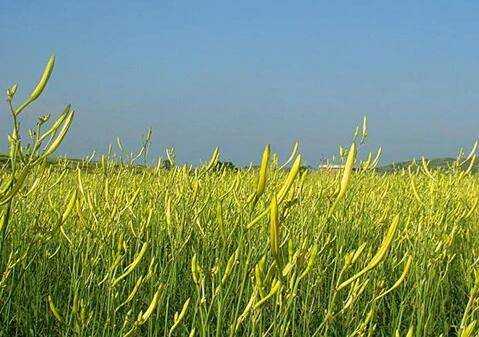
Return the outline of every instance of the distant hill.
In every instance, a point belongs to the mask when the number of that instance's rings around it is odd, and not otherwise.
[[[64,166],[75,168],[79,166],[85,168],[95,168],[97,164],[95,161],[87,163],[81,159],[71,158],[65,158],[49,158],[48,161],[51,164],[57,164],[61,161]],[[453,163],[457,159],[449,157],[445,157],[443,158],[437,158],[429,159],[428,167],[433,170],[447,170]],[[388,164],[375,169],[379,172],[396,172],[406,168],[414,161],[412,160],[411,160]],[[233,163],[227,162],[218,163],[218,168],[223,167],[230,169],[237,169]],[[8,159],[7,155],[0,153],[0,165],[6,164]],[[472,172],[479,172],[479,159],[474,165]],[[140,168],[145,165],[134,164],[133,166]],[[417,164],[421,163],[421,159],[416,159]],[[312,170],[314,170],[313,167],[303,167]],[[465,166],[465,169],[468,165],[468,162]]]
[[[438,158],[428,159],[429,162],[428,167],[433,170],[446,170],[452,165],[456,158],[446,157],[444,158]],[[414,160],[405,161],[396,163],[392,163],[378,168],[378,171],[383,172],[393,172],[401,170],[408,167]],[[479,172],[479,164],[477,161],[474,165],[473,170],[475,172]],[[416,163],[419,164],[421,163],[421,159],[416,159]],[[468,164],[464,166],[467,167]]]

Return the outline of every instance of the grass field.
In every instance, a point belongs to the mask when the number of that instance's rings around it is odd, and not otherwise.
[[[209,162],[199,167],[169,165],[170,169],[122,164],[104,156],[99,162],[86,165],[47,161],[68,132],[73,116],[69,106],[48,131],[42,131],[49,118],[40,119],[30,147],[24,146],[20,138],[18,118],[21,112],[41,94],[53,67],[51,59],[38,85],[24,103],[14,108],[12,102],[16,87],[7,90],[13,124],[9,140],[9,153],[0,170],[0,336],[352,336],[477,336],[479,281],[479,176],[473,173],[476,146],[469,156],[462,155],[445,170],[432,170],[425,159],[393,173],[379,173],[375,169],[377,159],[358,160],[363,139],[355,138],[350,148],[341,150],[341,162],[345,165],[339,170],[309,170],[301,167],[301,156],[295,147],[289,165],[282,165],[267,145],[257,168],[237,170],[217,166],[221,155],[216,149]]]
[[[265,191],[252,207],[258,179],[258,171],[218,172],[180,168],[167,171],[151,169],[136,173],[126,166],[119,169],[104,162],[95,171],[87,173],[53,166],[36,168],[14,204],[7,239],[2,249],[2,265],[7,267],[3,275],[0,291],[1,325],[5,336],[50,336],[54,335],[109,336],[135,335],[140,336],[184,335],[207,336],[395,336],[397,330],[404,337],[411,326],[414,336],[451,336],[477,319],[476,304],[479,212],[476,208],[479,178],[459,173],[423,173],[379,175],[373,172],[354,173],[346,194],[333,208],[341,174],[300,171],[278,206],[278,215],[271,214],[270,197],[279,194],[289,172],[269,167]],[[375,267],[362,273],[376,254],[397,214],[399,221],[388,251]],[[248,227],[266,209],[267,214]],[[342,287],[354,275],[360,276]]]

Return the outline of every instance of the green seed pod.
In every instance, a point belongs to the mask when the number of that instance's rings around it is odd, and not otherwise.
[[[157,306],[160,295],[163,288],[163,285],[160,285],[158,289],[155,293],[151,302],[149,306],[145,312],[141,317],[139,321],[139,324],[143,324],[151,315],[156,307]]]
[[[48,295],[48,299],[49,307],[52,313],[56,319],[60,322],[64,321],[63,320],[57,308],[56,308],[50,295]]]
[[[169,332],[170,337],[171,336],[173,331],[177,328],[186,314],[189,305],[190,299],[189,297],[184,304],[180,313],[175,313],[174,318],[174,323]]]
[[[43,91],[52,73],[55,61],[55,57],[56,56],[52,55],[49,60],[40,79],[38,83],[30,95],[29,99],[30,101],[31,102],[38,98],[39,96]]]
[[[15,84],[13,86],[6,90],[7,99],[8,101],[12,101],[17,90],[18,86],[19,85]]]

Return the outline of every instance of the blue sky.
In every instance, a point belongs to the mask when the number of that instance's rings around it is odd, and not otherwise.
[[[130,149],[137,146],[141,136],[149,126],[153,129],[152,155],[163,155],[165,146],[175,146],[178,160],[195,163],[208,157],[213,148],[219,144],[224,159],[243,164],[258,160],[265,143],[271,143],[273,150],[285,158],[294,140],[299,139],[307,162],[314,165],[321,157],[336,154],[338,144],[347,145],[356,126],[366,114],[369,120],[371,150],[383,145],[384,153],[383,162],[397,161],[415,156],[454,156],[460,146],[470,146],[479,134],[479,1],[234,1],[0,1],[0,88],[6,88],[16,81],[20,84],[19,98],[29,93],[50,54],[54,52],[58,58],[54,74],[45,94],[24,118],[26,126],[41,112],[59,113],[66,103],[72,103],[78,112],[72,130],[61,150],[65,155],[82,156],[94,149],[103,153],[118,135]],[[1,147],[5,147],[9,119],[4,104],[0,116]]]

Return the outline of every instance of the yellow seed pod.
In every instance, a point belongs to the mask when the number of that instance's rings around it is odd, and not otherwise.
[[[301,155],[298,155],[295,160],[285,181],[282,187],[278,193],[277,195],[277,199],[278,203],[281,203],[292,185],[299,171],[301,163]]]
[[[137,256],[127,267],[124,273],[113,281],[112,283],[112,287],[113,287],[126,277],[138,266],[142,259],[148,247],[148,242],[145,242],[142,247],[142,248]]]
[[[280,232],[278,214],[278,209],[276,196],[273,195],[273,197],[270,206],[270,245],[273,256],[278,256],[279,252],[280,236]]]
[[[170,227],[172,224],[172,210],[171,201],[171,197],[167,194],[165,199],[165,216],[167,224]]]
[[[150,303],[150,304],[146,311],[142,315],[139,323],[142,324],[147,321],[147,320],[151,315],[155,309],[158,303],[159,297],[160,299],[161,290],[163,289],[163,285],[161,284],[158,289],[155,293],[151,302]]]
[[[407,335],[406,333],[406,337],[413,337],[414,331],[414,327],[415,326],[411,325],[408,330]]]
[[[318,247],[315,243],[310,249],[309,252],[309,256],[307,262],[306,267],[302,273],[299,278],[300,279],[304,278],[311,270],[313,266],[314,262],[318,252]]]
[[[281,281],[276,279],[274,280],[273,280],[271,289],[269,293],[263,298],[254,305],[254,309],[256,310],[260,308],[272,297],[277,293],[279,292],[282,287]]]
[[[40,158],[45,158],[54,152],[59,146],[63,140],[67,133],[71,125],[74,115],[74,111],[70,110],[66,116],[64,121],[63,122],[62,128],[57,136],[53,141],[47,148],[41,156]]]
[[[221,283],[222,284],[223,284],[227,281],[226,280],[230,274],[236,262],[238,257],[239,249],[236,249],[236,250],[231,256],[228,261],[222,278]]]
[[[143,276],[140,276],[136,282],[134,287],[124,303],[126,304],[127,303],[131,301],[134,297],[138,291],[138,290],[141,285],[143,281]]]
[[[81,177],[81,172],[80,168],[77,168],[77,184],[80,192],[82,196],[85,196],[85,194]]]
[[[364,243],[355,251],[351,261],[351,264],[354,264],[359,257],[362,253],[365,247],[366,247],[366,243]]]
[[[71,195],[68,202],[65,207],[65,209],[63,213],[60,221],[62,225],[66,220],[73,209],[74,206],[77,198],[77,190],[75,189],[73,193]]]
[[[376,156],[373,161],[371,165],[371,168],[375,168],[379,162],[382,152],[382,147],[379,147]]]
[[[465,174],[469,174],[472,170],[473,168],[477,157],[476,154],[473,154],[471,158],[470,157],[470,162],[468,167],[465,172]]]
[[[461,332],[460,337],[471,337],[476,335],[473,333],[475,327],[476,321],[474,320],[464,328]]]
[[[354,166],[356,157],[356,144],[353,142],[348,152],[347,160],[346,161],[343,174],[340,185],[340,191],[338,195],[338,199],[342,198],[345,195],[347,187],[349,183]]]
[[[301,155],[298,155],[295,161],[292,166],[290,171],[282,187],[277,195],[277,204],[281,204],[283,200],[293,183],[295,178],[299,172],[301,161]],[[246,228],[250,228],[263,218],[263,217],[268,215],[270,209],[269,207],[261,213],[259,215],[246,225]]]
[[[407,260],[402,273],[398,280],[397,280],[391,288],[384,292],[382,294],[375,298],[375,300],[377,300],[383,297],[395,289],[398,288],[407,276],[408,273],[413,259],[411,255],[409,255],[408,260]]]
[[[264,192],[266,184],[267,174],[267,170],[269,161],[270,151],[270,146],[268,143],[265,148],[263,152],[260,168],[256,192],[257,195],[261,195]]]
[[[255,288],[254,287],[253,292],[245,308],[241,315],[239,316],[236,322],[235,329],[235,331],[237,331],[239,327],[246,318],[251,310],[252,306],[253,308],[253,303],[255,302],[257,293],[257,289]]]
[[[423,204],[423,203],[420,197],[417,189],[414,182],[414,178],[411,172],[411,170],[409,166],[408,168],[408,172],[410,179],[410,183],[413,193],[414,196],[419,203],[419,204]]]
[[[174,323],[172,327],[170,328],[169,335],[171,336],[173,331],[177,328],[186,314],[189,305],[190,299],[189,297],[184,304],[180,313],[175,313],[174,318]]]
[[[340,284],[337,288],[338,291],[347,286],[363,275],[376,267],[385,258],[390,247],[399,222],[399,215],[396,215],[393,220],[377,252],[369,262],[366,267],[356,274],[347,280]]]
[[[206,171],[208,171],[215,167],[218,162],[220,155],[219,149],[220,148],[216,147],[213,152],[211,157],[209,163],[206,168]]]

